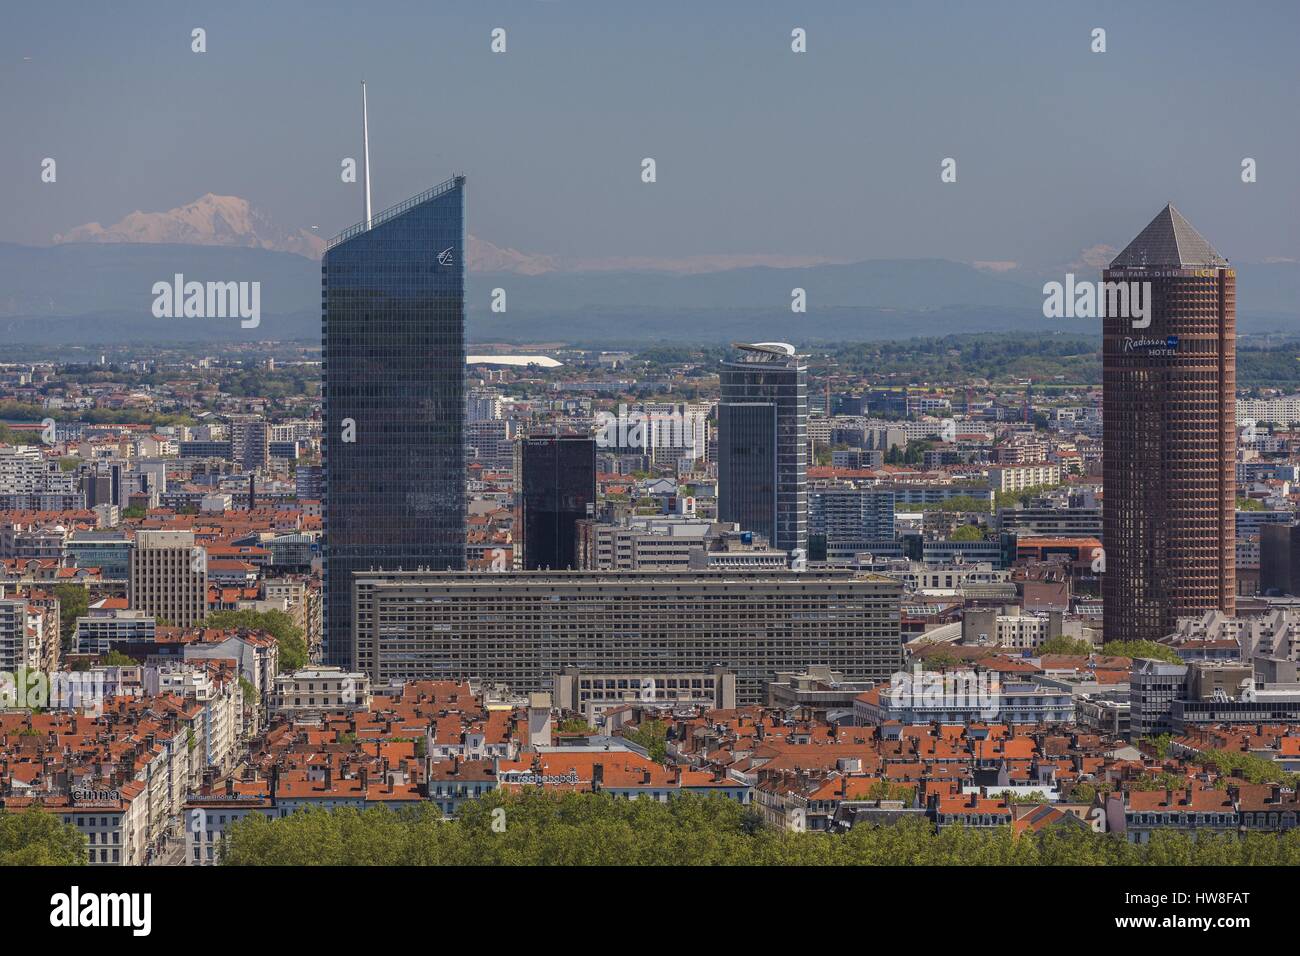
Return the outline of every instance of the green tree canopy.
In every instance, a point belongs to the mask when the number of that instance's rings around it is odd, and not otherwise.
[[[645,748],[652,760],[661,763],[667,759],[666,742],[666,737],[668,726],[664,721],[650,720],[642,723],[633,730],[624,730],[623,734],[624,738]]]
[[[63,823],[58,816],[33,807],[19,812],[0,809],[0,866],[80,866],[86,863],[85,839],[75,827]]]
[[[1102,653],[1109,656],[1119,656],[1133,658],[1148,658],[1175,664],[1182,664],[1182,660],[1171,646],[1150,641],[1110,641],[1103,644]]]
[[[1089,866],[1170,863],[1181,865],[1295,865],[1300,862],[1300,828],[1283,834],[1261,833],[1189,836],[1175,831],[1158,832],[1149,844],[1135,845],[1118,836],[1069,825],[1014,837],[1009,827],[975,829],[952,826],[937,832],[926,819],[913,818],[888,826],[860,825],[845,834],[783,832],[763,826],[753,810],[728,799],[687,794],[667,801],[616,799],[608,794],[558,793],[532,787],[515,795],[495,791],[463,805],[455,819],[445,822],[433,805],[396,811],[385,808],[300,811],[274,820],[255,813],[232,825],[223,844],[222,861],[229,865],[451,865],[609,865],[642,866],[703,865],[800,865]]]
[[[1045,641],[1036,648],[1039,655],[1054,655],[1075,656],[1091,654],[1094,650],[1093,645],[1088,640],[1071,638],[1065,635],[1059,635]]]
[[[302,629],[297,626],[291,616],[280,610],[271,610],[262,612],[250,610],[233,611],[219,611],[208,615],[204,622],[205,626],[216,628],[236,628],[265,631],[271,634],[279,644],[279,668],[281,672],[292,672],[307,665],[307,648]]]
[[[65,653],[71,650],[73,637],[75,633],[77,617],[83,616],[87,613],[89,601],[89,590],[82,584],[56,584],[53,591],[59,602],[60,624],[60,632],[62,647]]]

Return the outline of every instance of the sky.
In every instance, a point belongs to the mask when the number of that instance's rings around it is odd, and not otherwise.
[[[0,241],[42,245],[76,225],[179,206],[209,192],[243,197],[285,229],[317,226],[328,237],[363,217],[361,186],[341,182],[340,162],[360,154],[360,79],[368,81],[374,206],[382,209],[462,171],[468,176],[467,231],[496,245],[560,257],[778,255],[842,260],[929,257],[1041,267],[1070,262],[1094,245],[1124,246],[1169,200],[1230,260],[1300,259],[1300,3],[1278,2],[838,2],[559,0],[156,2],[43,2],[7,8],[0,43]],[[806,29],[807,53],[791,52],[791,30]],[[44,157],[57,159],[57,182],[40,181]],[[940,162],[956,159],[957,182],[940,182]],[[1240,181],[1244,157],[1256,159],[1258,181]],[[190,50],[194,27],[206,30],[207,53]],[[491,52],[491,30],[506,30],[506,53]],[[1091,52],[1093,28],[1106,29],[1106,53]],[[645,157],[655,158],[657,182],[640,181]]]

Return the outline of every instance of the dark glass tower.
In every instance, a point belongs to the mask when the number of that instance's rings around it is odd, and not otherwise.
[[[743,530],[765,535],[773,547],[789,551],[807,548],[807,395],[806,370],[792,346],[781,343],[737,345],[740,355],[734,360],[721,363],[718,419],[719,521],[738,523]]]
[[[353,637],[352,571],[376,569],[463,570],[465,559],[464,392],[465,359],[464,332],[463,177],[457,177],[350,228],[331,241],[322,261],[323,324],[324,494],[324,655],[327,663],[367,670],[369,662],[355,660]]]
[[[1209,609],[1235,610],[1235,271],[1172,206],[1166,206],[1102,274],[1107,283],[1150,283],[1149,311],[1137,323],[1121,314],[1103,318],[1104,458],[1103,543],[1106,551],[1103,579],[1105,640],[1157,640],[1174,631],[1177,617],[1199,615]]]
[[[580,436],[546,436],[525,438],[520,445],[521,462],[520,519],[516,524],[521,536],[523,570],[568,570],[577,568],[577,522],[588,517],[589,508],[596,500],[595,459],[595,440]]]

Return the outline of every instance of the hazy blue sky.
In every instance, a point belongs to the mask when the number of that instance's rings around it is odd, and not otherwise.
[[[318,226],[327,236],[361,218],[360,187],[339,182],[340,159],[360,155],[359,79],[369,83],[375,205],[380,209],[462,170],[469,176],[469,231],[499,245],[564,256],[682,256],[712,253],[766,253],[844,258],[921,257],[1064,264],[1095,243],[1124,244],[1170,199],[1231,259],[1300,258],[1300,4],[1293,2],[814,2],[570,0],[367,2],[42,2],[7,6],[0,35],[0,241],[40,243],[80,222],[112,223],[131,210],[164,210],[211,192],[245,197],[284,227]],[[938,163],[949,155],[958,161],[958,183],[941,184]],[[640,182],[640,160],[650,155],[658,162],[658,183]],[[489,31],[508,30],[508,53],[490,53]],[[809,53],[790,52],[790,30],[807,29]],[[40,161],[58,159],[58,183],[41,184]],[[1240,161],[1255,157],[1260,181],[1241,184]],[[190,29],[205,27],[209,52],[191,53]],[[1093,27],[1106,28],[1108,53],[1089,52]]]

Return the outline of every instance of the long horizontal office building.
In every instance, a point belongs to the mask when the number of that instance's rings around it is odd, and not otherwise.
[[[901,584],[886,577],[852,571],[504,572],[358,571],[354,573],[354,659],[375,685],[407,679],[469,679],[506,683],[516,693],[550,690],[552,677],[570,666],[603,673],[699,673],[723,666],[735,672],[737,705],[761,704],[765,699],[765,685],[779,672],[800,672],[820,663],[855,680],[886,680],[901,664],[900,613]]]
[[[1001,531],[1013,532],[1023,536],[1069,537],[1101,537],[1103,529],[1101,506],[1095,507],[1065,508],[1044,507],[998,508],[998,525]]]

